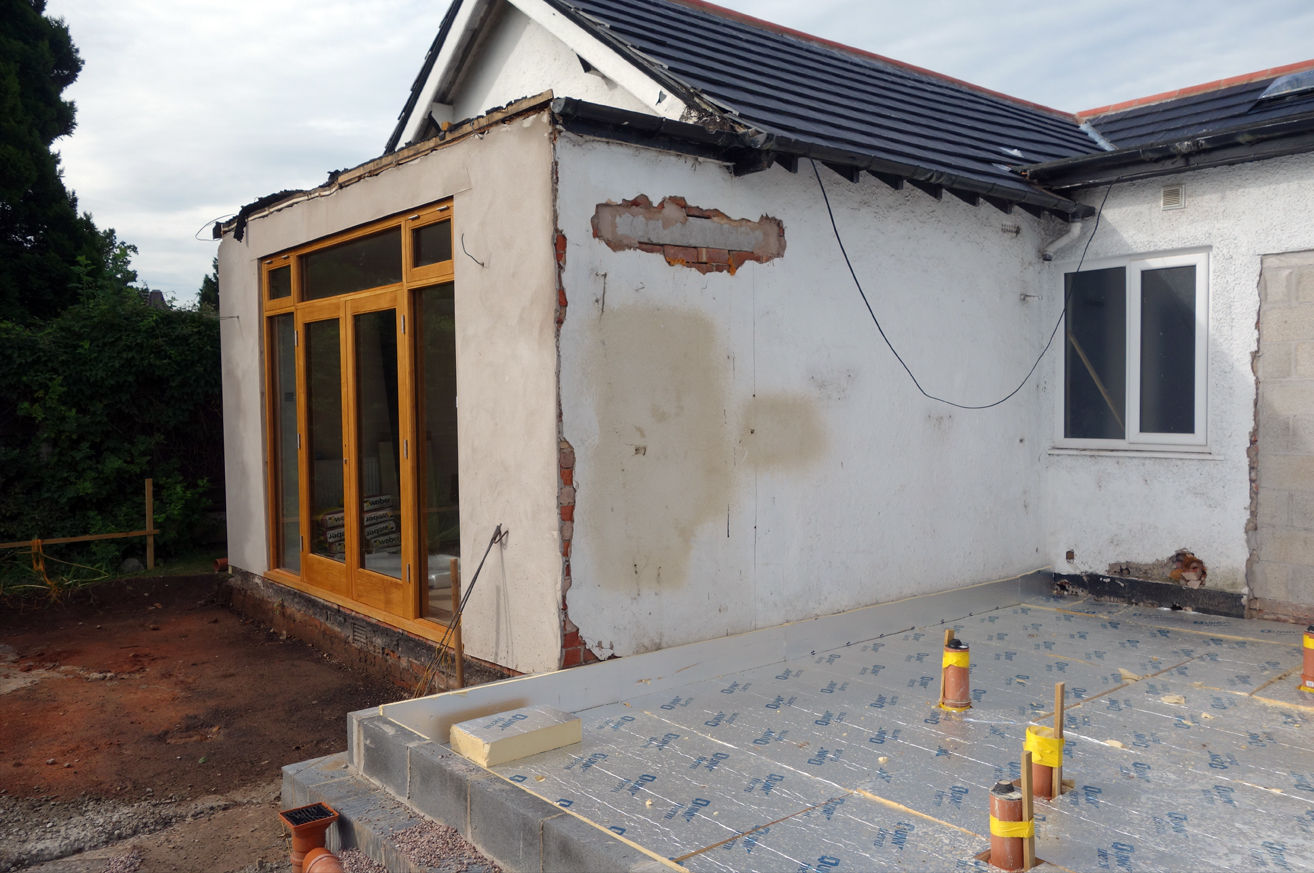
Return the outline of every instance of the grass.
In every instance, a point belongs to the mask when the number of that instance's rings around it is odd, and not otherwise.
[[[118,571],[117,567],[123,559],[118,556],[99,560],[93,555],[79,554],[68,548],[46,546],[42,549],[44,573],[34,565],[32,552],[22,549],[11,549],[0,553],[0,602],[24,601],[41,598],[57,601],[69,594],[112,579],[197,575],[214,572],[214,560],[226,554],[225,545],[194,546],[178,553],[158,556],[155,568],[126,573]],[[142,553],[134,556],[144,564],[144,542]]]

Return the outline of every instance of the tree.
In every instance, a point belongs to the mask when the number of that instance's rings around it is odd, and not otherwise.
[[[77,300],[70,279],[80,257],[97,266],[109,256],[89,217],[78,213],[76,201],[63,185],[58,154],[51,150],[54,141],[74,131],[75,106],[61,95],[76,79],[83,65],[64,22],[44,16],[45,0],[0,0],[0,319],[27,322],[52,316]]]
[[[218,260],[216,256],[212,263],[212,272],[204,277],[198,293],[198,311],[217,315],[219,308]]]

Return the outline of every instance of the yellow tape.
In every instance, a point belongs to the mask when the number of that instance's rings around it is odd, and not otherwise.
[[[961,707],[948,705],[944,703],[939,703],[938,706],[942,710],[954,712],[964,712],[971,708],[970,705]],[[1313,691],[1314,689],[1304,689]]]
[[[1314,649],[1314,636],[1307,634],[1303,635],[1303,647],[1307,649]]]
[[[1034,837],[1035,832],[1034,821],[1002,821],[991,815],[990,820],[990,831],[992,835],[1007,838],[1027,838]]]
[[[952,666],[964,668],[969,668],[970,659],[970,655],[969,651],[946,651],[943,656],[942,666],[947,667]]]
[[[1053,728],[1042,726],[1028,726],[1024,743],[1024,750],[1032,753],[1034,763],[1053,768],[1062,766],[1062,753],[1065,743],[1065,738],[1053,738]]]

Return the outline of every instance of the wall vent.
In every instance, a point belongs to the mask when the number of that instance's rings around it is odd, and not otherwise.
[[[1161,197],[1161,208],[1164,210],[1184,209],[1184,193],[1183,186],[1179,185],[1171,185],[1162,188]]]

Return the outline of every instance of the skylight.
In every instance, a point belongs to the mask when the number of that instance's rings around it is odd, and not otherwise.
[[[1277,77],[1265,90],[1258,99],[1262,101],[1272,99],[1289,96],[1296,94],[1314,91],[1314,69],[1312,69]]]

